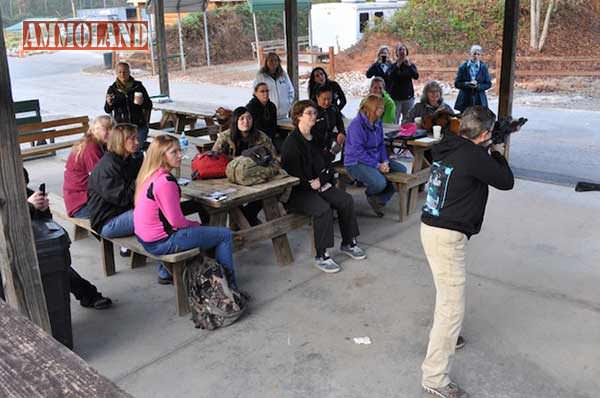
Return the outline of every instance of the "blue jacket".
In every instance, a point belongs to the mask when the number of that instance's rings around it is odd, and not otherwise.
[[[360,163],[372,167],[377,167],[379,163],[387,162],[388,158],[385,146],[381,120],[376,121],[373,125],[363,113],[359,112],[357,116],[352,120],[346,131],[346,140],[344,146],[344,166],[356,165]]]
[[[472,88],[466,85],[471,79],[469,71],[468,62],[465,61],[459,68],[455,80],[455,87],[460,90],[454,107],[458,111],[462,112],[467,108],[473,105],[481,105],[485,107],[488,107],[487,97],[485,91],[491,88],[491,81],[487,66],[487,65],[482,62],[476,79],[478,83],[477,88]]]

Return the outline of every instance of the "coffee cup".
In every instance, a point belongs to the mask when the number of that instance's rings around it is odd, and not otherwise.
[[[138,105],[142,105],[144,100],[143,95],[141,92],[135,92],[134,95],[134,103]]]
[[[415,117],[414,120],[415,123],[418,128],[421,128],[422,126],[422,117]]]
[[[434,125],[436,126],[433,126],[433,138],[437,140],[441,139],[441,133],[442,127],[438,125]]]

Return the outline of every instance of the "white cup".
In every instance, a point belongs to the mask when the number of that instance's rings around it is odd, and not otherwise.
[[[433,138],[437,140],[441,139],[441,133],[442,127],[438,125],[434,125],[436,126],[433,126]]]
[[[416,125],[416,126],[420,128],[422,125],[422,117],[416,117],[415,116],[414,121]]]
[[[134,95],[134,103],[138,105],[144,104],[143,103],[144,100],[142,92],[135,92]]]

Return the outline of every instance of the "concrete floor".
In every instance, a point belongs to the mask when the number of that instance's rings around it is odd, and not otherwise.
[[[75,352],[101,372],[136,397],[311,397],[420,397],[420,366],[424,356],[433,312],[434,291],[431,277],[419,239],[419,217],[414,214],[407,223],[396,223],[392,206],[382,220],[371,216],[363,194],[357,189],[354,193],[362,233],[359,239],[370,257],[363,262],[346,259],[335,248],[331,253],[345,268],[340,274],[325,275],[311,265],[310,241],[307,228],[289,234],[296,260],[292,266],[277,267],[269,241],[235,255],[240,285],[253,296],[248,315],[230,327],[212,332],[195,329],[189,318],[176,316],[173,287],[156,285],[155,263],[132,271],[124,259],[118,258],[117,274],[106,279],[101,273],[98,243],[92,238],[76,242],[71,247],[74,267],[115,301],[114,309],[103,311],[84,309],[72,301]],[[471,240],[468,251],[467,312],[463,332],[468,345],[456,355],[452,377],[475,397],[546,398],[595,398],[600,396],[600,299],[598,294],[600,282],[600,223],[600,192],[578,193],[569,188],[519,180],[511,192],[492,191],[482,233]],[[64,163],[55,158],[25,162],[34,186],[47,181],[49,191],[60,192]],[[352,337],[370,336],[372,345],[355,345]]]

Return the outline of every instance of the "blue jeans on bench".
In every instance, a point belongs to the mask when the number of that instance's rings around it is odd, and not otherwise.
[[[122,237],[130,236],[134,234],[133,210],[129,210],[107,221],[103,226],[100,232],[100,235],[108,239]]]
[[[89,219],[91,215],[90,214],[90,210],[87,204],[86,202],[86,204],[74,213],[73,216],[74,218]]]
[[[366,185],[366,194],[368,197],[372,196],[376,196],[383,205],[389,201],[395,192],[395,186],[385,178],[384,174],[380,172],[377,168],[358,163],[358,164],[346,166],[347,170],[352,177]],[[389,162],[390,172],[406,172],[406,168],[402,165],[396,162]]]
[[[215,248],[216,252],[215,258],[229,273],[231,278],[230,283],[237,288],[233,259],[233,236],[232,232],[229,228],[206,226],[200,225],[178,230],[166,238],[155,242],[144,242],[140,240],[145,250],[154,255],[163,255],[170,254],[197,248],[201,250],[205,250]],[[161,277],[166,276],[163,264],[159,265],[159,274]]]

